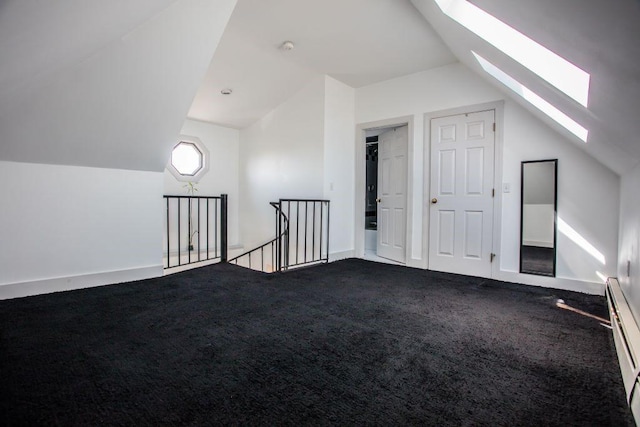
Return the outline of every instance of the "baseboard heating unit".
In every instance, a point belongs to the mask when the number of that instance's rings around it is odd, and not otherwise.
[[[610,314],[614,340],[626,394],[636,425],[640,425],[640,330],[635,320],[617,279],[609,278],[607,282],[606,291]]]

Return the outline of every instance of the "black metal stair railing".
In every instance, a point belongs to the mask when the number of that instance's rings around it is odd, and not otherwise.
[[[164,249],[164,269],[211,260],[227,261],[227,241],[228,199],[226,193],[219,196],[181,196],[167,195],[163,196],[165,203],[165,228],[163,245]]]
[[[329,261],[329,223],[330,201],[319,199],[279,199],[280,207],[289,219],[289,230],[285,238],[283,255],[284,259],[282,266],[282,270]]]
[[[276,237],[261,245],[255,248],[245,252],[229,260],[230,263],[247,267],[251,269],[267,272],[279,271],[281,263],[281,258],[279,254],[281,249],[281,243],[288,230],[288,220],[281,210],[279,204],[275,202],[270,202],[270,205],[276,209]],[[280,227],[281,222],[284,226]]]
[[[265,272],[285,271],[292,268],[324,262],[328,262],[329,256],[329,200],[313,199],[280,199],[279,201],[269,203],[276,209],[276,237],[261,245],[229,260],[230,263]]]

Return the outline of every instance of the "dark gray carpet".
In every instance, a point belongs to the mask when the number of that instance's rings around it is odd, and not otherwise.
[[[158,279],[0,302],[0,422],[5,425],[408,425],[631,425],[609,330],[593,319],[554,306],[558,297],[574,307],[606,318],[605,300],[601,297],[424,271],[357,260],[347,260],[288,273],[268,275],[229,265],[216,265]]]

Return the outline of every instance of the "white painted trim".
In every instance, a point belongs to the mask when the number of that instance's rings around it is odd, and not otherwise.
[[[215,258],[217,259],[212,259],[192,262],[188,264],[185,264],[178,266],[167,268],[163,270],[163,276],[171,275],[177,273],[185,271],[192,269],[206,266],[220,263],[220,258]]]
[[[208,172],[210,166],[211,158],[209,151],[206,146],[198,137],[186,135],[180,135],[177,143],[173,146],[169,160],[166,166],[166,168],[173,176],[176,180],[183,182],[191,182],[198,183],[203,176]],[[202,167],[193,175],[184,175],[177,170],[172,163],[172,155],[173,151],[178,145],[183,143],[189,143],[195,145],[202,155]]]
[[[414,117],[409,115],[407,122],[408,127],[407,154],[407,175],[406,180],[407,184],[406,205],[405,244],[405,264],[408,266],[412,259],[412,250],[414,237],[413,226],[413,218],[415,209],[414,202],[414,187],[413,183],[414,171]]]
[[[377,254],[369,253],[365,252],[364,258],[360,258],[368,261],[380,263],[384,264],[395,265],[399,266],[406,267],[406,265],[402,263],[397,262],[393,260],[377,256]]]
[[[334,252],[329,254],[329,262],[333,262],[336,261],[350,258],[354,258],[355,256],[354,250],[345,250],[347,251]],[[364,224],[363,222],[363,226],[364,228]]]
[[[366,127],[361,125],[357,125],[355,139],[355,152],[354,179],[355,177],[354,194],[355,199],[354,208],[354,256],[360,258],[364,258],[365,244],[365,220],[364,216],[366,211],[366,203],[364,195],[366,194],[366,159],[364,150],[362,146],[362,141],[366,141]]]
[[[613,334],[616,351],[621,371],[628,402],[631,400],[640,372],[638,365],[640,354],[640,348],[637,347],[640,342],[640,330],[634,318],[624,294],[617,279],[612,277],[608,279],[607,286],[609,290],[607,294],[609,309],[610,307]]]
[[[414,125],[414,115],[407,116],[356,124],[355,163],[355,196],[354,247],[353,256],[364,259],[365,243],[365,229],[364,220],[365,216],[366,166],[365,152],[366,136],[365,132],[367,129],[408,125],[407,158],[407,207],[405,247],[405,258],[407,265],[410,261],[413,237],[412,222],[413,209],[411,205],[413,198],[413,186],[412,177],[413,173]]]
[[[492,251],[496,256],[492,264],[491,276],[496,279],[500,273],[500,253],[502,208],[502,173],[504,113],[504,100],[490,102],[425,113],[424,117],[423,182],[423,228],[422,245],[423,259],[419,268],[428,269],[429,261],[429,231],[430,211],[429,204],[431,197],[430,193],[431,183],[430,157],[431,151],[431,119],[490,110],[494,110],[496,127],[494,138],[494,183],[495,194],[494,201]]]
[[[496,280],[548,288],[552,288],[577,292],[596,295],[605,295],[605,283],[583,281],[566,278],[540,276],[524,274],[510,271],[499,271],[497,275],[494,279]]]
[[[425,256],[421,259],[411,258],[407,260],[406,266],[411,268],[426,269],[428,268],[423,264],[425,264],[426,256]]]
[[[211,125],[228,129],[232,130],[239,131],[240,129],[226,125],[206,120],[207,119],[201,119],[188,116],[185,119],[185,120],[202,123],[204,124]]]
[[[502,220],[502,211],[503,195],[502,186],[503,176],[504,128],[504,110],[505,102],[502,100],[493,103],[495,111],[496,129],[495,133],[494,162],[494,186],[495,190],[494,209],[494,214],[492,252],[496,254],[492,266],[492,277],[496,277],[501,272],[501,242]],[[520,233],[519,227],[517,232]]]
[[[553,248],[553,242],[542,241],[528,240],[523,240],[522,245],[525,246],[530,246],[546,248]]]
[[[53,278],[0,285],[0,300],[43,294],[87,288],[158,277],[163,276],[163,266],[159,264],[155,265],[128,269],[72,276]]]

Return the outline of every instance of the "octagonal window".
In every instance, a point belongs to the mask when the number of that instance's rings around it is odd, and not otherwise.
[[[191,181],[196,182],[208,171],[209,155],[208,151],[204,145],[198,138],[194,137],[181,136],[180,140],[173,148],[167,168],[178,181]]]
[[[203,155],[196,145],[190,142],[186,142],[182,141],[175,146],[171,155],[171,163],[181,175],[185,175],[194,176],[203,166]]]

